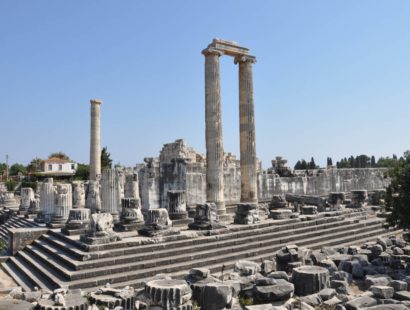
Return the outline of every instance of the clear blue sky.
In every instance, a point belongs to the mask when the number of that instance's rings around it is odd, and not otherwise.
[[[283,155],[293,166],[297,159],[314,157],[322,166],[330,155],[334,161],[343,156],[365,154],[378,156],[404,153],[410,146],[407,136],[410,131],[410,0],[327,1],[187,1],[109,1],[1,0],[0,5],[0,157],[1,162],[8,153],[12,162],[28,163],[34,157],[45,157],[55,151],[62,151],[78,162],[89,162],[89,98],[100,98],[104,100],[102,107],[102,145],[108,147],[114,161],[131,166],[147,157],[157,156],[163,144],[182,137],[199,152],[205,152],[204,117],[204,61],[201,51],[215,37],[236,41],[249,48],[259,61],[254,66],[254,77],[257,154],[266,168],[275,155]],[[221,61],[224,149],[239,155],[238,83],[237,68],[231,58],[223,57]]]

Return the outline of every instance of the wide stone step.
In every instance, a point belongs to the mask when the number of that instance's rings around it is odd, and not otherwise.
[[[322,234],[322,229],[344,229],[349,222],[338,222],[336,223],[330,223],[309,227],[303,227],[296,229],[270,232],[266,233],[262,231],[257,235],[238,238],[233,236],[227,240],[222,240],[216,239],[211,242],[201,242],[202,238],[196,243],[194,245],[188,242],[182,247],[178,248],[178,252],[186,255],[193,252],[198,252],[210,250],[214,250],[223,251],[224,248],[243,246],[248,246],[245,244],[250,244],[251,248],[256,247],[263,242],[271,239],[276,240],[279,238],[289,238],[293,235],[300,235],[308,232],[312,236]],[[104,266],[116,264],[122,264],[140,261],[148,261],[152,256],[152,252],[147,253],[138,253],[114,258],[110,257],[96,260],[81,262],[76,266],[76,270],[81,270],[93,267]],[[176,247],[155,250],[155,258],[163,258],[174,257],[174,252],[176,251]],[[380,223],[380,220],[374,219],[375,222]],[[355,225],[351,227],[357,226],[357,223],[350,222]]]
[[[29,291],[33,290],[35,285],[34,285],[28,277],[10,262],[5,262],[3,263],[2,264],[2,269],[16,282],[18,286],[22,287],[23,291]]]
[[[211,252],[212,256],[209,258],[204,260],[200,255],[194,258],[190,256],[186,256],[186,261],[178,263],[174,263],[176,257],[172,257],[172,264],[168,264],[161,266],[154,266],[150,268],[144,267],[141,271],[134,268],[136,267],[123,266],[128,269],[122,269],[122,273],[112,274],[108,274],[101,276],[91,275],[92,278],[74,281],[70,282],[70,288],[84,288],[103,285],[108,282],[112,283],[121,282],[134,279],[150,277],[158,273],[170,273],[182,270],[188,270],[194,267],[206,267],[206,266],[219,263],[221,266],[227,262],[233,261],[234,262],[241,259],[246,259],[250,257],[265,254],[269,254],[272,256],[274,252],[286,243],[280,243],[280,242],[275,245],[271,245],[257,248],[251,251],[247,247],[245,250],[237,252],[235,248],[232,248],[232,253],[220,255],[220,251],[214,252],[216,251]],[[323,235],[315,238],[311,238],[311,243],[329,240],[329,235],[326,236],[326,232],[323,232]],[[378,230],[374,227],[381,224],[376,222],[375,225],[370,225],[362,229],[373,231]],[[341,237],[346,235],[345,230],[339,233],[331,236],[334,237]],[[301,235],[299,239],[305,238],[307,236]],[[111,268],[107,268],[106,271],[112,270]]]
[[[47,253],[42,252],[40,249],[35,247],[31,245],[29,245],[23,250],[29,255],[32,257],[36,258],[37,261],[41,262],[42,265],[47,267],[50,270],[52,270],[57,274],[64,280],[70,280],[70,276],[72,272],[72,270],[70,270],[63,264],[53,256],[52,256]]]
[[[72,242],[77,242],[62,234],[52,231],[41,238],[47,241],[67,252],[71,256],[75,257],[81,260],[100,259],[98,258],[121,256],[136,253],[150,253],[159,251],[163,249],[174,249],[178,247],[185,247],[189,245],[195,246],[195,245],[227,239],[238,239],[245,236],[246,237],[274,232],[293,230],[299,227],[310,227],[324,223],[338,221],[342,222],[345,217],[331,217],[327,218],[322,218],[314,221],[300,222],[293,222],[290,226],[288,222],[283,226],[279,225],[277,226],[269,222],[268,225],[264,225],[261,229],[259,225],[237,225],[233,227],[221,234],[211,237],[201,237],[185,239],[181,236],[182,240],[169,240],[159,243],[142,245],[138,242],[132,241],[125,239],[122,241],[105,245],[100,251],[91,252],[87,252],[80,250],[78,245]],[[360,216],[352,217],[352,219],[361,220],[366,216],[358,214]],[[249,226],[254,228],[249,231]],[[68,241],[70,245],[65,246]]]
[[[43,282],[48,284],[47,288],[51,287],[56,288],[61,287],[61,284],[65,281],[59,275],[51,270],[48,266],[44,264],[34,256],[30,256],[25,250],[18,252],[17,256],[16,256],[19,260],[24,262],[26,266],[29,266],[31,272],[34,272],[42,275]]]
[[[13,256],[15,257],[10,257],[7,261],[7,263],[15,269],[24,274],[24,276],[28,279],[31,284],[31,290],[34,290],[34,287],[49,289],[54,289],[54,287],[43,277],[42,273],[39,273],[34,270],[32,270],[32,267],[19,257],[17,256]]]
[[[111,286],[115,288],[121,288],[127,286],[132,286],[135,288],[140,288],[144,286],[144,282],[145,282],[150,278],[148,277],[146,278],[114,283]],[[375,240],[379,237],[386,237],[391,235],[395,233],[390,232],[386,233],[384,229],[380,229],[372,231],[371,235],[366,237],[362,239],[355,240],[361,244],[370,241]],[[315,244],[307,244],[307,248],[314,249],[318,249],[322,247],[333,246],[342,246],[346,244],[351,244],[348,240],[347,243],[338,243],[334,244],[334,242],[322,242],[319,247]],[[246,258],[249,260],[259,263],[264,260],[272,258],[272,254],[265,254]],[[223,266],[219,263],[215,264],[206,266],[212,273],[218,276],[220,275]],[[181,271],[175,272],[169,274],[173,278],[178,279],[182,279],[188,272],[188,270]],[[233,269],[235,262],[228,262],[223,264],[225,273],[233,271]],[[276,249],[274,248],[271,250],[275,251],[279,250],[283,245],[279,245]],[[347,241],[345,236],[344,238],[337,239],[343,242]],[[96,289],[94,288],[88,288],[86,291]],[[368,235],[367,233],[363,235]]]

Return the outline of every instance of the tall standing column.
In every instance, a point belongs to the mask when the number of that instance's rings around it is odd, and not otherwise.
[[[220,79],[219,58],[222,54],[221,52],[212,48],[208,48],[202,51],[205,58],[205,103],[206,135],[206,150],[207,170],[206,174],[207,194],[207,201],[213,202],[217,205],[218,213],[223,214],[226,212],[224,198],[224,165],[223,167],[224,157],[222,135],[221,105],[220,84]]]
[[[257,186],[257,164],[255,138],[254,106],[253,93],[253,79],[252,66],[256,61],[254,56],[239,56],[235,58],[235,63],[239,63],[239,100],[240,122],[240,160],[241,182],[241,202],[258,203]]]
[[[100,100],[94,99],[90,100],[91,106],[91,119],[90,142],[90,177],[89,175],[90,180],[96,180],[101,174],[101,160],[100,155],[101,157],[100,133],[100,106],[103,102]]]

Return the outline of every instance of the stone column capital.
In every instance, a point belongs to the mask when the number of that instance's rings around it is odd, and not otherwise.
[[[219,57],[223,55],[224,53],[221,51],[212,47],[209,47],[205,49],[202,52],[202,54],[205,56],[214,55]]]
[[[253,64],[256,63],[256,58],[255,56],[247,55],[239,55],[234,58],[234,63],[236,64],[240,63],[244,63],[248,62]]]
[[[90,102],[92,104],[96,104],[100,105],[104,102],[102,100],[98,99],[91,99]]]

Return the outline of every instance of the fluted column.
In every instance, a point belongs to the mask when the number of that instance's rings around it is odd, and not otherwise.
[[[240,122],[240,160],[241,182],[241,202],[246,202],[257,203],[258,199],[257,190],[257,164],[255,140],[254,104],[253,95],[253,79],[252,66],[256,61],[254,56],[239,56],[235,58],[235,63],[239,63],[239,100]]]
[[[55,201],[54,198],[55,191],[54,187],[53,180],[52,178],[48,178],[45,182],[41,183],[40,194],[40,201],[39,206],[42,218],[46,221],[46,222],[50,220],[52,215],[54,212]]]
[[[222,137],[221,101],[220,86],[220,77],[219,58],[223,53],[212,48],[208,48],[202,51],[205,57],[205,103],[206,135],[206,149],[207,171],[206,175],[207,193],[207,201],[214,202],[217,206],[219,215],[226,212],[224,198],[224,157]]]
[[[106,213],[110,213],[113,217],[114,223],[118,223],[119,219],[120,209],[120,196],[118,179],[116,170],[111,168],[106,168],[108,169],[104,169],[101,180],[101,212]]]
[[[89,175],[90,180],[96,180],[101,174],[101,157],[100,159],[101,154],[100,135],[100,106],[103,102],[100,100],[94,99],[90,100],[91,108],[91,113],[90,148],[90,177]]]

